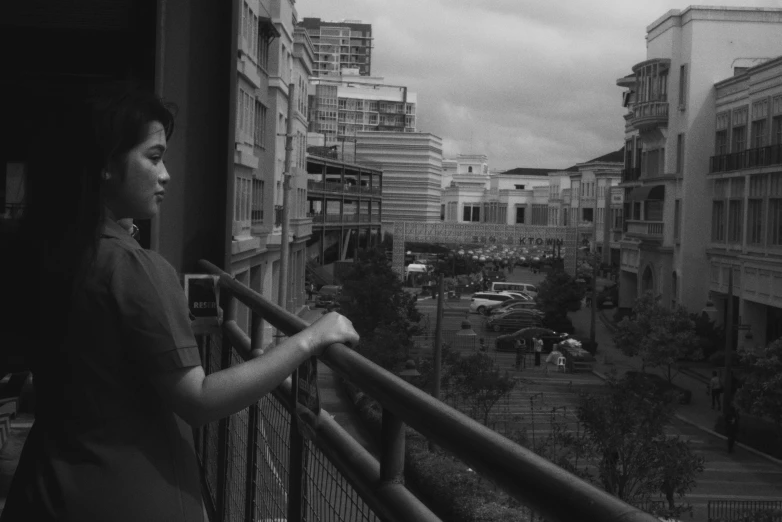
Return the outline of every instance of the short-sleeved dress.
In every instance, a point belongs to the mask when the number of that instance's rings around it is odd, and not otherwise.
[[[172,412],[156,392],[151,380],[155,374],[200,365],[199,353],[190,325],[187,303],[174,268],[156,253],[143,249],[117,223],[107,220],[99,244],[96,267],[73,299],[66,342],[46,353],[33,368],[36,397],[36,419],[26,441],[1,518],[2,522],[60,520],[89,522],[120,521],[203,521],[204,513],[191,427]]]

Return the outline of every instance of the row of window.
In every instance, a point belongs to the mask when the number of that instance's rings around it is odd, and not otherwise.
[[[748,148],[760,148],[769,145],[782,145],[782,96],[777,96],[769,100],[768,98],[752,102],[750,115],[750,106],[744,106],[717,114],[716,121],[715,152],[717,156],[744,151]]]
[[[712,207],[711,240],[717,243],[740,244],[746,241],[747,245],[762,247],[782,245],[782,173],[753,175],[749,179],[749,191],[745,190],[745,178],[715,180]],[[745,212],[746,204],[746,223],[744,218]]]
[[[252,10],[247,2],[244,2],[242,8],[241,29],[240,33],[241,37],[240,44],[243,51],[252,58],[255,63],[265,70],[268,66],[269,50],[269,42],[260,27],[260,17]]]

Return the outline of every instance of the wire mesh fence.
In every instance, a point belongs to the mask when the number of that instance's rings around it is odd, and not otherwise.
[[[782,522],[782,500],[771,501],[753,500],[716,500],[708,502],[708,522]]]
[[[292,415],[287,406],[276,394],[268,394],[255,405],[257,414],[252,413],[253,407],[241,411],[222,422],[211,423],[196,430],[194,437],[197,454],[201,464],[209,499],[219,522],[268,521],[290,520],[289,511],[291,505],[299,520],[310,522],[376,522],[381,520],[328,459],[311,441],[304,441],[301,475],[304,494],[302,498],[291,498],[288,494],[292,472],[290,450]],[[206,374],[221,370],[226,359],[221,335],[210,335],[199,339]],[[228,365],[240,364],[243,360],[232,348],[228,358]]]

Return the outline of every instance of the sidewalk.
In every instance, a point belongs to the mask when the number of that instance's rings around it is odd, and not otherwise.
[[[694,371],[681,372],[674,377],[673,381],[677,386],[690,390],[692,395],[690,404],[677,406],[676,418],[714,436],[724,439],[726,438],[714,431],[715,423],[721,412],[711,409],[711,398],[706,392],[706,385],[704,379],[708,379],[702,368]],[[610,323],[608,319],[601,318],[600,310],[596,310],[595,337],[598,345],[593,372],[602,378],[613,369],[620,375],[627,371],[641,371],[641,359],[626,356],[613,344],[612,331],[606,323]],[[578,336],[589,336],[592,308],[584,308],[569,314]],[[738,442],[737,446],[777,464],[782,464],[780,460]],[[661,368],[646,368],[646,372],[664,376]],[[611,318],[614,309],[605,310],[605,317]]]

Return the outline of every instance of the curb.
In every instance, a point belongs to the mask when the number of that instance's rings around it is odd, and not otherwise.
[[[765,459],[782,467],[782,460],[776,458],[752,447],[746,445],[736,440],[735,445],[747,451]],[[711,435],[727,441],[727,437],[712,430],[685,417],[677,413],[673,415],[678,419]],[[603,380],[606,380],[606,376],[595,370],[591,372]]]

